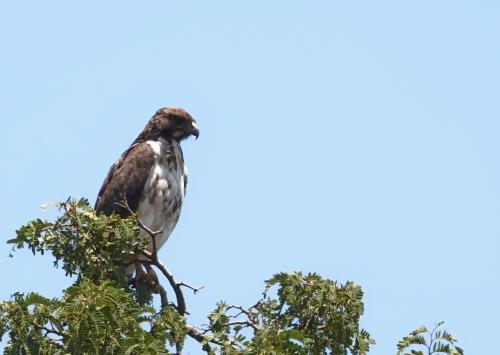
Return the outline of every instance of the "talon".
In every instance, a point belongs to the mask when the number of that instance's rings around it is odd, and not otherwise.
[[[157,294],[159,293],[159,282],[157,274],[155,272],[151,266],[146,264],[145,266],[147,275],[148,288],[154,293]]]

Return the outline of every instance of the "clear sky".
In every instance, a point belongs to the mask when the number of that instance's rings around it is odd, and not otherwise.
[[[33,217],[52,218],[56,213],[38,209],[41,204],[73,196],[94,199],[110,166],[131,143],[157,108],[168,105],[185,107],[198,121],[201,133],[198,141],[188,140],[183,145],[191,180],[180,223],[159,255],[179,279],[207,288],[187,300],[192,323],[201,324],[218,299],[250,306],[259,296],[265,279],[280,271],[315,271],[328,278],[359,283],[365,291],[365,313],[361,324],[378,340],[371,353],[377,355],[394,354],[397,340],[419,325],[443,320],[469,354],[489,354],[497,335],[499,317],[500,183],[500,68],[500,3],[496,1],[165,1],[98,1],[72,2],[62,1],[5,1],[0,3],[0,121],[2,133],[0,231],[4,241],[13,236],[15,229]],[[47,296],[58,296],[72,281],[52,267],[50,257],[33,257],[25,250],[8,259],[9,246],[0,246],[0,300],[17,291],[36,290]]]

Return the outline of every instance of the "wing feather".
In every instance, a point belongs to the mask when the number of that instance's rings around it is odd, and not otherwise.
[[[144,191],[145,185],[155,161],[155,154],[152,148],[146,142],[142,142],[133,145],[126,151],[122,155],[117,162],[113,164],[108,173],[99,192],[95,207],[97,213],[102,213],[109,215],[115,212],[123,217],[130,215],[127,209],[119,205],[125,200],[132,211],[136,211],[138,207],[140,199]]]

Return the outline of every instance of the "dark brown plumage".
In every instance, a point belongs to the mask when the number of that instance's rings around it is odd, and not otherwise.
[[[139,202],[144,190],[145,183],[150,173],[152,165],[155,159],[154,153],[147,144],[144,142],[132,145],[127,151],[125,151],[119,159],[111,168],[99,192],[95,207],[97,212],[110,215],[114,212],[124,217],[130,214],[126,208],[122,206],[122,202],[126,201],[132,211],[136,211],[138,207]]]

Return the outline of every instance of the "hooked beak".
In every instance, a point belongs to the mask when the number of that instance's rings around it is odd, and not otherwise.
[[[190,133],[192,135],[196,137],[196,141],[198,139],[199,135],[199,131],[195,122],[193,120],[192,125],[192,129]]]
[[[198,128],[193,128],[191,132],[191,135],[195,136],[196,140],[197,140],[199,136],[199,132]]]

